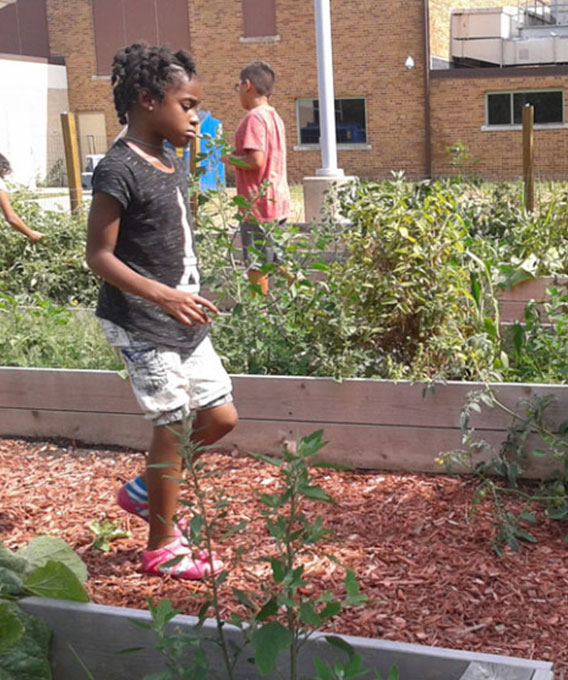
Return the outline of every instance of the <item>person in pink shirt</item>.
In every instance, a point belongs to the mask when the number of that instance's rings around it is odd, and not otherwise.
[[[260,286],[262,293],[266,295],[268,288],[268,277],[260,270],[264,262],[280,264],[279,254],[269,237],[270,226],[276,224],[280,227],[285,226],[290,210],[290,194],[287,179],[285,130],[283,121],[269,101],[274,89],[275,73],[267,63],[257,60],[242,69],[235,90],[239,94],[241,105],[247,112],[239,124],[235,136],[235,154],[223,157],[223,161],[233,165],[235,169],[237,193],[247,199],[251,207],[247,210],[243,209],[241,232],[244,259],[250,281]],[[250,250],[251,246],[263,256],[256,260]]]

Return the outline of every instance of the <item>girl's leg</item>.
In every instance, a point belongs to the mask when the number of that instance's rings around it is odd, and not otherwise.
[[[194,417],[193,425],[192,440],[206,446],[212,445],[228,433],[236,426],[238,419],[238,415],[233,402],[228,402],[218,406],[206,409],[197,410]]]
[[[154,426],[152,439],[147,460],[147,467],[145,477],[148,493],[149,517],[149,527],[148,550],[155,550],[174,541],[177,537],[172,519],[176,513],[179,490],[179,482],[169,477],[181,478],[182,462],[178,449],[179,444],[177,433],[181,428],[180,424],[173,426]],[[149,466],[164,463],[170,463],[167,467],[154,468]]]
[[[182,473],[182,460],[179,454],[179,443],[177,433],[181,431],[181,425],[177,424],[173,429],[171,425],[154,427],[152,440],[148,456],[145,478],[148,491],[149,519],[149,529],[148,550],[155,550],[172,542],[177,536],[172,518],[176,514],[180,483],[169,477],[180,478]],[[216,407],[197,411],[194,419],[192,439],[205,446],[211,445],[233,429],[238,419],[236,408],[231,401]],[[152,468],[151,465],[158,463],[170,463],[169,467]]]

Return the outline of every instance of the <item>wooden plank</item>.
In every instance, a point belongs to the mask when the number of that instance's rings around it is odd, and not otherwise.
[[[437,385],[425,392],[423,385],[402,381],[396,383],[384,380],[346,380],[340,383],[326,378],[251,376],[233,376],[235,402],[242,419],[343,423],[395,426],[459,427],[461,410],[469,392],[483,389],[482,383],[451,382]],[[90,413],[136,414],[140,412],[128,382],[112,371],[0,368],[0,408],[16,408],[33,410],[84,411]],[[556,422],[562,422],[568,409],[568,385],[513,384],[493,384],[497,395],[508,408],[515,409],[519,399],[528,399],[534,395],[554,395],[558,401],[549,408],[549,417]],[[510,418],[500,410],[484,408],[482,414],[472,417],[472,424],[486,429],[505,430],[510,423]]]
[[[103,371],[25,368],[0,368],[0,408],[4,407],[99,412],[129,413],[133,414],[140,413],[128,380],[121,378],[117,372]]]
[[[77,412],[64,412],[58,411],[6,409],[0,409],[0,437],[21,436],[42,438],[43,437],[52,438],[59,437],[95,445],[120,446],[142,450],[147,450],[151,435],[151,424],[143,419],[142,415],[124,415]]]
[[[505,301],[509,301],[526,302],[532,299],[537,300],[544,300],[546,293],[546,288],[552,286],[564,286],[568,283],[568,279],[564,277],[540,277],[536,279],[528,279],[515,285],[508,289],[502,290],[498,292],[498,299]]]
[[[275,455],[279,454],[285,446],[293,448],[300,438],[320,429],[324,429],[324,439],[328,442],[319,459],[363,469],[437,473],[444,473],[444,469],[436,460],[440,452],[457,449],[461,447],[461,434],[457,429],[379,426],[291,421],[287,422],[241,419],[236,429],[219,442],[222,448],[237,449],[243,453],[258,452]],[[147,451],[151,433],[151,425],[140,416],[107,414],[90,414],[81,412],[31,411],[15,409],[0,409],[0,436],[62,437],[94,445],[116,445]],[[530,478],[549,476],[557,463],[534,457],[527,469],[526,476]],[[504,437],[502,432],[480,430],[478,436],[493,445],[496,452]],[[486,452],[483,456],[476,457],[476,461],[486,460],[489,456]],[[468,471],[456,465],[455,472]],[[538,445],[536,439],[528,444]]]

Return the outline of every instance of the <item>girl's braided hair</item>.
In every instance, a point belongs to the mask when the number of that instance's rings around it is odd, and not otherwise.
[[[137,101],[139,93],[144,90],[148,91],[151,95],[161,101],[163,99],[165,86],[173,82],[183,74],[190,80],[197,75],[195,63],[191,55],[186,50],[181,50],[174,53],[167,47],[157,46],[149,46],[143,43],[137,43],[118,51],[113,60],[111,81],[113,88],[114,103],[121,124],[127,124],[126,113],[132,108]]]
[[[8,160],[4,155],[0,154],[0,179],[3,179],[6,175],[10,173],[12,169],[10,164]]]

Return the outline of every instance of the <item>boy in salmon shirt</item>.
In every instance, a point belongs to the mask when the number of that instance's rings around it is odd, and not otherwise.
[[[280,264],[278,253],[267,235],[267,226],[271,224],[285,225],[290,211],[290,195],[287,181],[285,128],[282,119],[268,101],[274,90],[275,75],[273,70],[266,62],[256,61],[242,69],[235,90],[239,94],[241,105],[247,112],[239,124],[235,137],[236,153],[222,159],[235,166],[237,192],[251,204],[251,209],[244,212],[241,224],[241,233],[244,259],[250,281],[260,286],[262,293],[266,295],[268,288],[268,277],[259,270],[264,262]],[[261,262],[255,262],[248,249],[252,246],[262,254]]]

